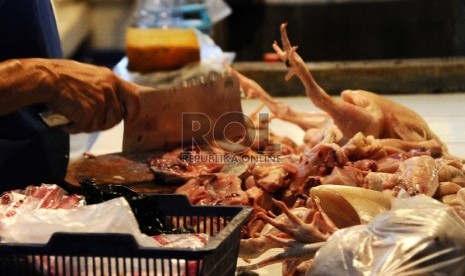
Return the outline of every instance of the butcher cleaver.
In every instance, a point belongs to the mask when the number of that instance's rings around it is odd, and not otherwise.
[[[138,152],[150,150],[168,150],[178,147],[190,148],[194,146],[212,146],[211,141],[226,139],[230,141],[235,141],[239,138],[243,137],[246,130],[241,105],[241,95],[238,78],[234,75],[229,73],[217,73],[204,76],[195,77],[189,80],[184,81],[180,87],[161,89],[145,89],[140,93],[141,109],[138,118],[130,123],[124,122],[123,152]]]

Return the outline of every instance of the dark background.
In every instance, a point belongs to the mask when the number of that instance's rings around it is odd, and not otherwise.
[[[271,45],[274,40],[280,40],[279,25],[284,22],[288,22],[288,34],[293,45],[298,45],[300,55],[307,61],[363,60],[377,59],[462,56],[465,52],[465,0],[364,0],[303,1],[299,1],[225,0],[233,11],[231,15],[215,26],[213,37],[217,44],[225,51],[236,52],[236,61],[261,61],[265,52],[273,52]]]

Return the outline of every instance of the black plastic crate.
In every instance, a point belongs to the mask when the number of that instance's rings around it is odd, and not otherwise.
[[[133,237],[127,234],[83,233],[55,233],[47,244],[0,244],[0,275],[173,275],[234,275],[237,262],[242,226],[246,223],[252,212],[251,207],[221,206],[191,206],[185,196],[175,195],[152,195],[162,217],[172,223],[174,227],[191,226],[196,233],[205,233],[211,235],[206,247],[193,249],[187,248],[149,248],[139,246]]]

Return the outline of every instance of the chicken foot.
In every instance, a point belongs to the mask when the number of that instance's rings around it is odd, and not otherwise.
[[[314,204],[311,212],[308,216],[310,223],[306,222],[292,213],[288,207],[283,202],[273,199],[273,204],[277,205],[288,218],[288,221],[277,221],[262,213],[259,214],[262,219],[282,232],[288,235],[298,241],[305,243],[312,243],[326,240],[331,234],[337,230],[337,228],[324,213],[318,203]]]
[[[258,214],[263,220],[282,233],[269,233],[265,234],[260,238],[266,238],[269,244],[273,244],[285,248],[284,252],[277,254],[252,265],[243,266],[238,268],[237,272],[244,272],[258,269],[279,262],[288,261],[288,264],[283,272],[283,275],[292,275],[293,273],[302,262],[312,259],[317,251],[322,246],[332,233],[338,229],[324,213],[316,200],[311,199],[310,210],[306,218],[302,218],[293,213],[283,202],[273,199],[273,203],[281,209],[282,213],[287,219],[278,219],[270,217],[264,213]]]
[[[262,268],[275,263],[279,263],[288,260],[298,260],[297,262],[293,262],[293,265],[287,267],[283,275],[292,275],[298,265],[304,261],[308,260],[313,258],[315,254],[318,250],[325,242],[321,242],[308,244],[304,243],[291,239],[286,239],[271,235],[266,235],[266,237],[278,243],[283,247],[287,249],[282,252],[265,259],[257,263],[252,264],[238,267],[237,272],[238,274]]]

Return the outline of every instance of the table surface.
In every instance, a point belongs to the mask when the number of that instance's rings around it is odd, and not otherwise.
[[[450,153],[465,158],[465,93],[451,93],[449,94],[426,94],[404,95],[387,95],[385,96],[412,109],[422,116],[428,123],[433,131],[448,145]],[[96,134],[81,134],[72,136],[72,146],[74,150],[72,157],[79,157],[83,150],[87,150],[96,155],[120,152],[122,148],[122,141],[124,125],[121,123],[110,129]],[[286,135],[294,139],[297,143],[301,143],[303,135],[303,131],[296,126],[279,120],[274,120],[270,127],[272,131],[278,134]],[[306,111],[319,111],[306,97],[286,97],[277,99],[297,110]],[[249,114],[253,110],[260,104],[257,100],[243,100],[243,110],[245,114]],[[88,138],[96,140],[91,147],[81,145],[84,143],[88,144]],[[266,107],[262,112],[267,112]]]
[[[448,145],[450,153],[465,158],[465,93],[452,93],[450,94],[430,94],[398,95],[386,96],[400,103],[401,103],[417,112],[428,122],[432,130]],[[112,153],[121,151],[122,146],[123,124],[121,123],[113,128],[93,136],[79,135],[73,137],[74,141],[97,137],[96,141],[90,149],[92,153],[98,155]],[[303,131],[294,125],[277,120],[271,123],[271,130],[279,134],[287,135],[293,138],[297,142],[302,141]],[[308,111],[315,111],[319,110],[306,97],[291,97],[287,98],[276,98],[297,110]],[[281,264],[279,263],[254,271],[260,275],[281,275]],[[243,110],[247,114],[256,108],[260,103],[256,100],[243,100]],[[254,263],[265,258],[279,253],[281,249],[272,249],[253,261]],[[238,265],[246,265],[243,259],[238,259]],[[80,153],[75,153],[76,157]]]

